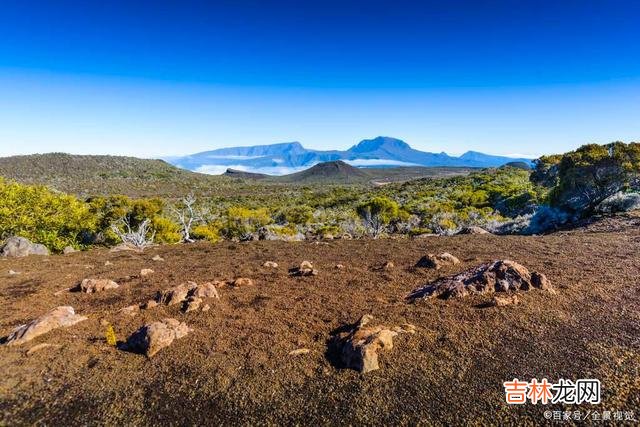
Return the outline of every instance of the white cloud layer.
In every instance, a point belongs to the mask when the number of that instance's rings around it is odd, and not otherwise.
[[[420,166],[419,164],[413,163],[394,160],[378,159],[355,159],[351,160],[343,160],[347,163],[353,166],[358,167],[363,167],[386,166]]]
[[[219,175],[224,173],[228,169],[233,169],[248,172],[279,176],[281,175],[285,175],[301,171],[311,167],[315,164],[297,167],[276,166],[270,167],[262,167],[252,168],[245,165],[203,165],[195,169],[195,172],[214,175]]]

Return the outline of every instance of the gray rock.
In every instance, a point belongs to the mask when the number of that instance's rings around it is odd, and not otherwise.
[[[1,249],[0,254],[5,257],[23,257],[31,255],[42,255],[44,256],[49,255],[49,251],[44,245],[32,243],[31,241],[23,237],[14,236],[7,239]]]

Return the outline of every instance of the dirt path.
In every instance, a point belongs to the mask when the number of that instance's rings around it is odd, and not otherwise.
[[[142,254],[96,250],[64,256],[0,261],[0,336],[59,305],[70,305],[90,319],[70,328],[57,330],[18,347],[0,347],[0,424],[216,424],[375,424],[542,423],[544,410],[580,409],[633,411],[640,420],[640,232],[632,228],[621,232],[573,233],[536,237],[456,236],[413,240],[335,241],[326,244],[270,242],[203,244],[155,247]],[[498,258],[509,258],[548,275],[558,294],[536,290],[520,295],[520,305],[482,309],[489,296],[473,296],[465,299],[408,304],[404,296],[414,288],[443,275]],[[367,313],[373,314],[379,322],[390,326],[412,322],[418,332],[396,336],[394,349],[380,356],[381,369],[364,375],[338,366],[326,350],[331,332]],[[595,407],[511,406],[504,403],[503,381],[514,379],[598,378],[602,381],[603,403]],[[221,299],[207,312],[180,313],[178,306],[158,307],[131,318],[117,313],[120,308],[150,299],[160,290],[187,280],[201,282],[244,276],[255,280],[255,287],[220,289]],[[152,360],[105,345],[103,319],[113,324],[118,338],[122,341],[144,323],[172,316],[187,323],[195,332],[162,350]],[[54,293],[89,277],[111,278],[124,286],[101,294]],[[437,271],[413,268],[421,255],[445,251],[458,256],[463,264]],[[286,271],[304,259],[313,261],[319,276],[290,277]],[[43,342],[63,345],[26,356],[28,348]],[[143,267],[156,270],[149,278],[136,277]],[[261,267],[267,259],[279,263],[278,270]],[[309,348],[309,354],[289,356],[290,350]],[[390,259],[396,266],[389,271],[377,269]],[[159,253],[165,262],[150,260]]]

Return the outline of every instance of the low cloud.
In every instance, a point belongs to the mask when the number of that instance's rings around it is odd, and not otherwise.
[[[420,166],[419,164],[413,163],[394,160],[380,159],[354,159],[352,160],[344,160],[344,162],[356,167],[363,167],[386,166]]]
[[[249,167],[245,165],[202,165],[195,169],[195,172],[214,175],[219,175],[224,173],[228,169],[233,169],[247,172],[256,173],[279,176],[281,175],[285,175],[301,171],[313,166],[313,164],[311,165],[295,167],[280,166],[260,167]]]

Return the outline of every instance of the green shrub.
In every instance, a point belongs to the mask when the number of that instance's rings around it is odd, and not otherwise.
[[[96,219],[89,209],[87,205],[73,196],[52,191],[43,186],[24,185],[6,181],[0,177],[0,237],[4,238],[14,235],[23,236],[35,242],[43,244],[54,251],[60,251],[66,246],[78,246],[80,242],[80,234],[86,231],[92,231],[96,225]]]

